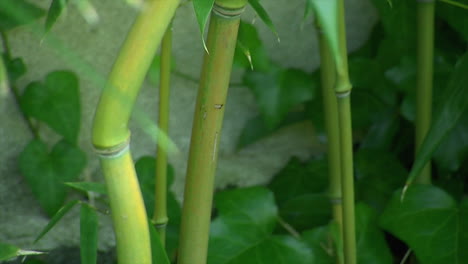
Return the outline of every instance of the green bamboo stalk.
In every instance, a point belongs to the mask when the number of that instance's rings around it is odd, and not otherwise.
[[[218,151],[227,93],[233,60],[241,14],[247,0],[217,0],[213,8],[208,32],[207,47],[210,54],[205,54],[194,117],[190,150],[187,172],[182,215],[181,230],[178,261],[179,264],[206,264],[214,184],[214,180]]]
[[[343,242],[344,264],[356,264],[357,260],[356,245],[355,218],[354,184],[353,165],[353,149],[352,124],[350,102],[350,97],[352,86],[350,83],[348,73],[347,50],[344,0],[338,0],[338,26],[340,54],[342,58],[342,65],[339,65],[342,70],[337,76],[337,81],[335,89],[338,105],[338,111],[340,134],[340,144],[341,154],[340,158],[341,164],[342,183],[343,205]]]
[[[166,233],[166,227],[169,220],[167,213],[167,153],[165,149],[158,146],[156,158],[155,193],[155,206],[152,221],[159,233],[162,245],[165,245]],[[172,29],[169,27],[164,35],[161,46],[161,60],[160,77],[159,100],[159,120],[158,124],[159,128],[162,133],[168,134],[169,118],[169,101],[170,85],[171,63],[172,37]]]
[[[136,263],[151,264],[151,247],[146,213],[134,166],[129,150],[130,133],[128,129],[128,123],[136,97],[155,53],[179,3],[179,0],[153,0],[147,2],[142,8],[126,39],[110,74],[108,83],[104,88],[96,113],[93,126],[93,145],[99,155],[108,190],[117,243],[117,252],[119,264],[131,264]]]
[[[423,1],[419,0],[417,6],[417,26],[418,30],[417,37],[418,46],[417,51],[417,77],[416,106],[415,135],[416,139],[415,154],[417,154],[424,140],[426,135],[430,128],[432,112],[432,97],[433,75],[434,25],[434,17],[435,1]],[[429,161],[416,180],[418,183],[425,184],[431,184],[431,165]]]

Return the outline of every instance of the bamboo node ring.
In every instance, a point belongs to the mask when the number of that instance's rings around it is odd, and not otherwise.
[[[102,148],[94,146],[94,150],[96,154],[98,154],[99,157],[104,158],[114,158],[118,157],[122,155],[126,152],[128,151],[130,143],[130,136],[128,139],[121,143],[112,147]]]
[[[342,92],[336,92],[336,97],[339,98],[344,98],[349,96],[351,92],[349,89],[348,91]]]
[[[230,9],[220,6],[215,3],[213,6],[212,11],[215,15],[228,19],[232,19],[240,17],[240,16],[243,12],[245,10],[245,6],[241,8],[235,9]]]
[[[337,205],[342,204],[342,198],[340,197],[333,197],[335,198],[330,198],[330,203],[333,205]]]

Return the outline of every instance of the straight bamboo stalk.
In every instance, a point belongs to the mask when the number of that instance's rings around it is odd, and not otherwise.
[[[318,34],[320,54],[320,68],[322,92],[324,108],[326,131],[327,135],[328,167],[330,185],[329,195],[332,206],[333,220],[337,223],[342,236],[343,225],[342,214],[342,196],[340,146],[340,135],[338,115],[338,109],[337,100],[333,90],[335,83],[335,77],[336,73],[335,66],[330,49],[321,29],[318,21],[316,21],[316,26]],[[337,256],[337,263],[342,263],[342,259]]]
[[[205,54],[195,111],[186,179],[183,208],[182,212],[181,231],[178,260],[178,264],[205,264],[207,260],[207,253],[215,174],[218,152],[219,141],[221,137],[221,130],[234,53],[236,45],[240,17],[247,0],[217,0],[213,8],[208,32],[207,47],[209,54]]]
[[[415,155],[417,155],[420,148],[431,125],[432,107],[433,66],[434,38],[434,17],[435,1],[431,0],[419,0],[417,4],[417,40],[418,44],[417,51],[417,76],[416,109],[415,131],[416,143]],[[416,180],[418,183],[427,184],[431,184],[431,165],[429,161]]]
[[[146,212],[137,179],[134,166],[129,149],[130,133],[128,129],[128,123],[137,94],[155,53],[179,3],[179,0],[150,0],[143,6],[126,39],[110,74],[108,82],[104,88],[95,116],[93,127],[93,145],[99,155],[108,190],[117,243],[118,264],[151,264],[151,249]]]
[[[165,245],[166,235],[166,227],[169,220],[167,213],[167,153],[164,148],[158,147],[157,150],[156,161],[155,190],[155,206],[152,221],[159,233],[162,245]],[[159,120],[158,125],[161,132],[162,133],[168,134],[169,118],[169,101],[170,85],[171,63],[172,37],[172,29],[169,27],[164,35],[161,46],[161,61],[160,76],[159,99]]]
[[[344,0],[338,0],[338,18],[339,50],[342,61],[342,65],[337,65],[341,68],[341,72],[337,76],[337,81],[335,89],[337,98],[340,135],[341,154],[340,158],[341,164],[342,183],[343,205],[343,242],[344,264],[357,264],[355,221],[354,181],[353,154],[352,122],[351,115],[350,98],[352,87],[349,81],[348,71],[347,52],[345,14]]]

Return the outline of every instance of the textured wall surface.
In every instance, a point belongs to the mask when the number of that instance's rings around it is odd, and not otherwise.
[[[259,113],[252,94],[246,87],[230,87],[219,153],[219,164],[217,174],[217,188],[232,185],[246,186],[267,183],[274,173],[283,166],[290,156],[294,155],[304,158],[324,150],[323,146],[313,135],[311,124],[304,123],[283,129],[272,136],[240,151],[235,152],[235,144],[246,121]],[[32,240],[48,221],[39,208],[30,190],[18,170],[17,157],[32,136],[24,123],[13,98],[9,96],[0,102],[0,240],[31,248]],[[93,1],[100,15],[100,25],[92,30],[77,13],[73,7],[69,9],[66,16],[51,31],[67,49],[86,61],[93,70],[103,77],[107,75],[136,13],[126,6],[123,1],[101,0]],[[59,69],[67,69],[76,72],[80,78],[82,113],[82,122],[79,145],[88,153],[88,165],[82,177],[89,176],[98,181],[102,181],[96,156],[92,152],[90,140],[90,126],[101,89],[74,63],[70,63],[45,40],[41,45],[41,39],[30,32],[26,26],[12,31],[10,37],[13,55],[24,58],[29,72],[19,80],[18,86],[22,88],[31,81],[42,80],[48,72]],[[243,18],[250,21],[254,20],[269,53],[275,62],[286,66],[300,68],[310,72],[318,66],[319,59],[314,29],[310,18],[301,29],[304,1],[275,0],[262,2],[272,17],[282,41],[277,42],[275,37],[249,8]],[[186,165],[197,86],[196,82],[172,75],[170,136],[181,151],[171,156],[170,161],[176,169],[176,180],[172,188],[181,199]],[[174,54],[177,70],[198,79],[203,51],[192,7],[189,2],[178,9],[173,25],[174,39]],[[376,20],[375,12],[368,0],[347,0],[348,47],[351,51],[363,44]],[[74,210],[34,248],[50,249],[59,246],[72,246],[78,244],[79,224],[77,220],[78,210]],[[132,132],[132,151],[135,159],[143,155],[153,155],[156,144],[137,122],[132,120],[130,124]],[[157,116],[157,89],[145,83],[137,102],[139,109],[155,120]],[[114,244],[109,217],[101,216],[100,249],[107,249]],[[39,4],[47,8],[49,0],[35,0]],[[239,78],[241,72],[234,70],[233,75],[234,81]],[[52,142],[57,138],[47,137]]]

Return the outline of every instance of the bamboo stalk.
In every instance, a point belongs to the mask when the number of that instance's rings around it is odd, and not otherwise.
[[[347,55],[346,33],[344,0],[338,0],[338,26],[340,54],[342,58],[342,65],[338,65],[342,70],[337,76],[337,81],[335,89],[337,98],[340,135],[340,145],[341,155],[340,157],[341,165],[343,204],[343,242],[344,264],[357,264],[355,220],[354,182],[352,125],[350,102],[350,97],[352,86],[349,81]]]
[[[419,0],[417,6],[417,23],[418,28],[417,39],[418,44],[417,53],[417,78],[416,105],[415,136],[416,138],[415,155],[417,155],[420,148],[431,125],[432,107],[433,66],[434,34],[434,15],[435,1],[423,1]],[[416,180],[418,183],[425,184],[431,184],[431,165],[429,161]]]
[[[166,231],[166,227],[169,220],[167,213],[167,153],[165,149],[158,146],[156,158],[155,193],[155,206],[152,221],[159,233],[162,245],[165,245]],[[172,37],[172,29],[169,27],[164,35],[161,46],[161,60],[160,77],[159,100],[159,120],[158,125],[161,132],[162,133],[168,134],[169,118],[169,101],[170,85],[171,63]]]
[[[147,2],[141,10],[126,39],[110,74],[108,83],[104,88],[96,113],[93,126],[93,145],[99,155],[108,190],[117,243],[118,264],[131,264],[136,263],[151,264],[151,247],[146,213],[134,166],[129,150],[130,133],[128,129],[128,123],[137,94],[155,53],[179,3],[179,0],[153,0]]]
[[[241,14],[247,0],[217,0],[212,11],[208,33],[207,46],[209,54],[205,54],[197,100],[193,125],[185,188],[178,261],[179,264],[206,264],[214,182],[218,151],[227,93]]]

